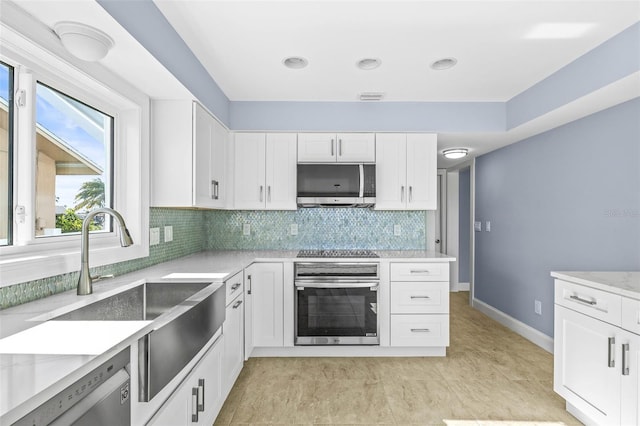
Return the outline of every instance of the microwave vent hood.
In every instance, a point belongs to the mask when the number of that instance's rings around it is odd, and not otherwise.
[[[334,163],[330,164],[297,164],[297,203],[299,207],[373,207],[375,203],[375,164],[339,164]]]

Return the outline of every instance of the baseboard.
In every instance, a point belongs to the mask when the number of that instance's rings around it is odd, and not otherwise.
[[[470,291],[470,283],[466,282],[460,283],[460,282],[456,284],[455,287],[454,291]]]
[[[486,315],[535,344],[550,353],[553,353],[553,348],[554,344],[552,338],[528,325],[481,301],[474,298],[472,302],[472,306]]]

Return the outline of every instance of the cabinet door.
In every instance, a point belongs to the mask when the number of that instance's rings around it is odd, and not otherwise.
[[[298,162],[336,162],[336,135],[332,133],[298,133],[298,151],[297,156]]]
[[[192,404],[192,391],[191,380],[181,385],[162,406],[158,412],[154,416],[147,424],[149,426],[172,426],[186,424],[191,424],[191,414],[189,410]]]
[[[601,321],[555,304],[554,375],[554,390],[569,402],[585,414],[597,424],[620,424],[621,372],[621,352],[616,346],[621,340],[621,329]]]
[[[251,266],[244,270],[244,361],[248,360],[252,353],[254,347],[253,330],[253,308],[254,302],[252,286],[252,270]]]
[[[406,196],[407,192],[406,183],[406,134],[376,134],[376,202],[375,209],[380,210],[401,210],[406,208]]]
[[[194,387],[198,389],[198,401],[200,411],[198,417],[197,425],[212,425],[219,412],[222,407],[224,400],[222,389],[223,384],[222,367],[223,354],[226,343],[226,339],[224,335],[207,353],[203,358],[194,371],[193,378]],[[191,405],[189,410],[195,412],[194,407]],[[192,404],[195,398],[191,398]]]
[[[231,389],[243,366],[244,358],[244,298],[242,294],[227,305],[225,321],[223,325],[223,332],[225,339],[223,362],[223,394],[226,396]]]
[[[375,140],[375,135],[372,133],[346,133],[344,134],[337,134],[337,143],[336,150],[338,162],[366,162],[373,163],[376,161]]]
[[[263,209],[265,205],[265,133],[237,133],[235,137],[234,149],[235,153],[234,191],[235,197],[234,205],[236,209]]]
[[[227,151],[229,134],[226,128],[216,120],[212,118],[212,147],[210,155],[210,186],[212,193],[208,199],[210,207],[214,207],[221,208],[226,207],[227,198],[228,184],[226,177],[227,169]]]
[[[297,210],[296,197],[296,171],[297,135],[289,133],[266,134],[266,204],[266,209],[275,210]]]
[[[211,169],[211,163],[214,149],[213,144],[213,122],[216,120],[208,114],[205,109],[195,102],[193,105],[194,127],[194,156],[193,160],[194,168],[193,173],[194,205],[202,207],[211,207],[213,203],[214,190],[212,182]]]
[[[252,313],[252,347],[282,347],[284,343],[283,334],[283,267],[282,263],[256,263],[247,268],[249,278],[246,285],[249,287]]]
[[[434,134],[407,134],[407,210],[433,210],[437,209],[437,136]]]
[[[621,364],[620,372],[622,384],[621,415],[620,424],[625,425],[640,425],[640,376],[638,372],[640,365],[640,336],[625,331],[616,348],[620,350]]]

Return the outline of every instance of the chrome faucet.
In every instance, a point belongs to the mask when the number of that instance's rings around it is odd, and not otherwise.
[[[98,208],[88,213],[84,220],[82,225],[81,262],[81,266],[80,275],[78,280],[77,295],[87,295],[93,293],[92,285],[92,281],[100,279],[100,277],[91,277],[89,271],[89,264],[88,260],[89,250],[89,227],[94,216],[103,213],[108,214],[115,218],[119,224],[120,228],[120,242],[122,247],[127,247],[132,245],[133,241],[122,217],[118,212],[110,208]]]

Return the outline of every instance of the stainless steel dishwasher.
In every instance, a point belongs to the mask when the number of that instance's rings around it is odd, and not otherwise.
[[[46,425],[59,426],[67,425],[80,426],[131,426],[130,376],[128,370],[130,362],[130,350],[127,348],[84,376],[17,421],[14,426],[42,426]]]

